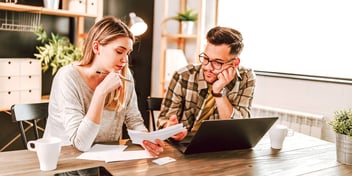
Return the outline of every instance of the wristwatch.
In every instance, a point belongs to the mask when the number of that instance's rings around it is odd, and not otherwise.
[[[223,88],[220,93],[215,93],[212,91],[213,98],[214,97],[222,97],[226,96],[225,88]]]

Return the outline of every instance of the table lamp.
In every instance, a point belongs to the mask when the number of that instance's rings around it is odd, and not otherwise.
[[[129,24],[131,32],[136,36],[138,36],[142,34],[146,31],[148,27],[146,23],[145,23],[143,19],[137,16],[136,15],[134,12],[130,12],[132,13],[129,13],[130,18],[130,22]]]

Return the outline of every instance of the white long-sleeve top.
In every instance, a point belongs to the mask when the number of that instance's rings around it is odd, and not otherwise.
[[[89,150],[93,143],[118,141],[121,133],[124,121],[128,129],[139,130],[147,130],[144,125],[142,116],[138,108],[137,97],[135,91],[134,83],[126,83],[127,88],[125,92],[125,100],[124,107],[117,111],[113,111],[105,109],[103,110],[102,119],[100,124],[96,124],[88,118],[85,118],[85,114],[87,113],[94,91],[90,89],[73,65],[67,65],[58,71],[54,78],[51,91],[49,105],[49,114],[44,134],[44,138],[49,137],[56,137],[61,138],[63,142],[62,145],[74,145],[78,150],[83,151]],[[129,71],[127,77],[132,80],[132,75]]]

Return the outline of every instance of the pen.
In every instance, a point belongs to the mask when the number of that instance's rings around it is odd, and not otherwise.
[[[132,82],[132,81],[125,77],[119,74],[120,79],[121,79],[128,82]],[[109,73],[98,71],[96,71],[97,74],[101,74],[105,75]]]

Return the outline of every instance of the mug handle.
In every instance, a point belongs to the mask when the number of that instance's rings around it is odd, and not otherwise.
[[[36,151],[35,145],[35,141],[29,141],[27,144],[27,149],[31,151]],[[32,146],[33,146],[33,147],[32,148]]]

